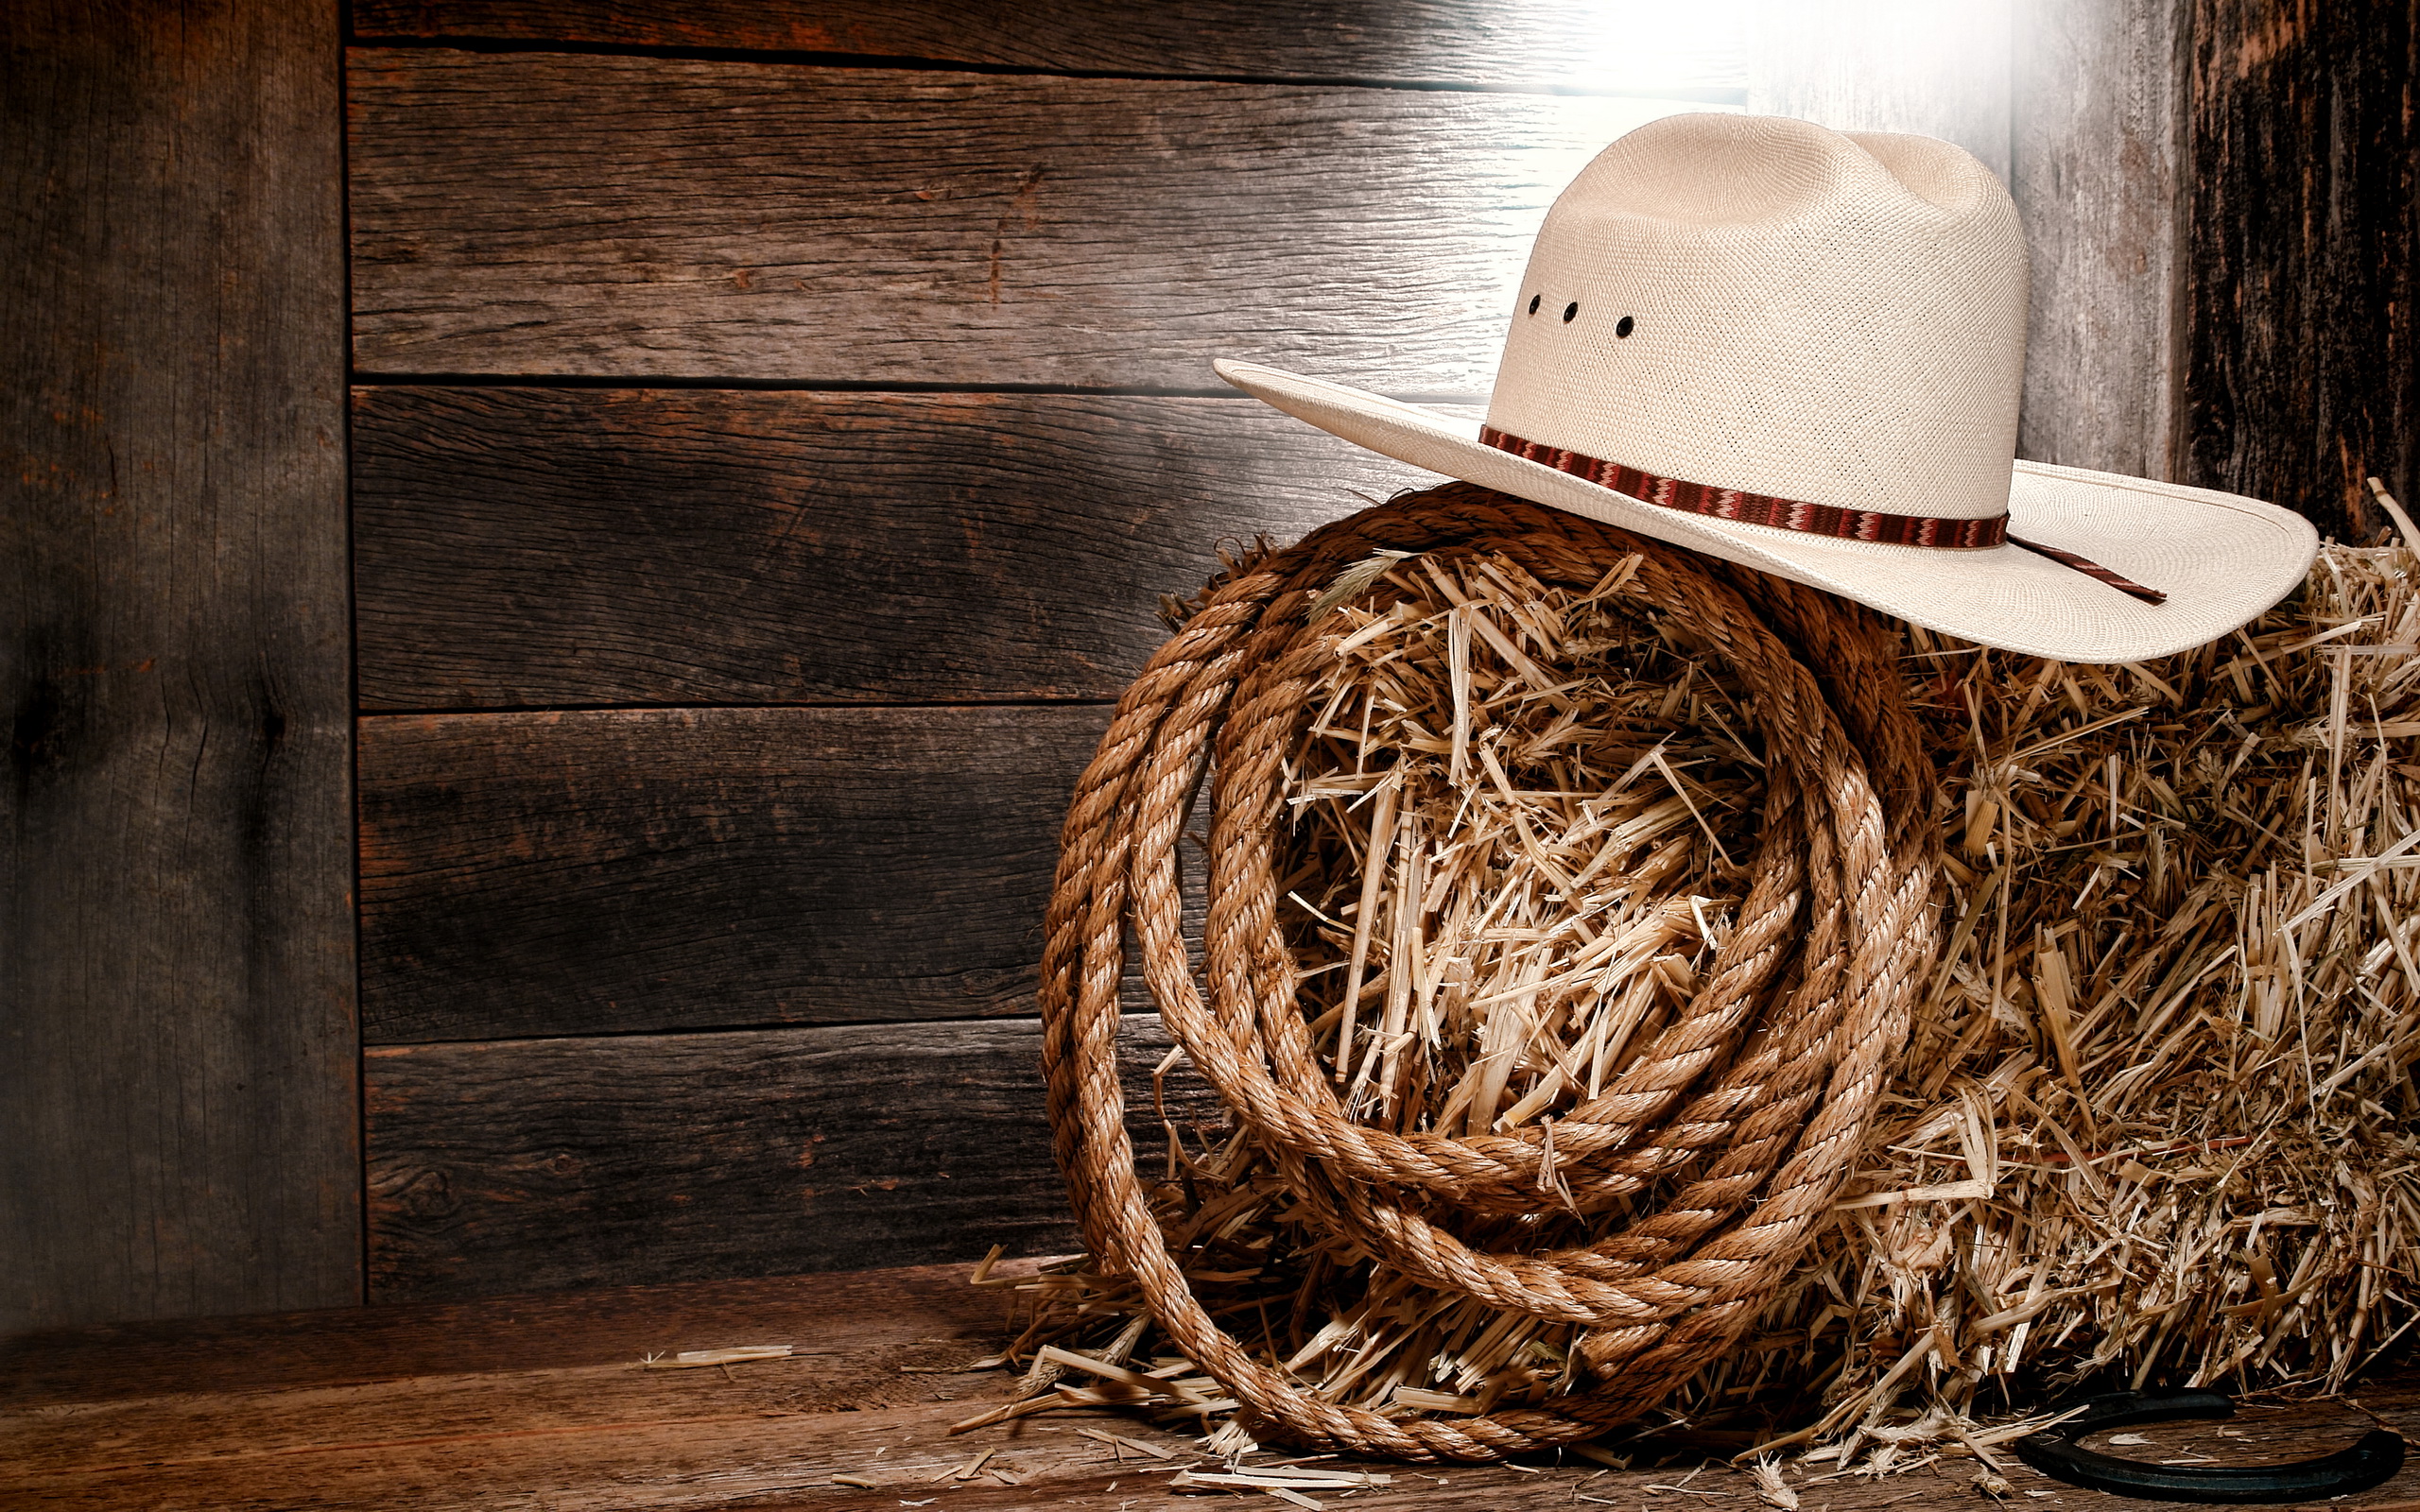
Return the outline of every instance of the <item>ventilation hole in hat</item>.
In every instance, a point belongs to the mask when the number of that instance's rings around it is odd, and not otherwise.
[[[1579,308],[1578,302],[1574,301],[1566,306],[1562,317],[1564,323],[1569,323],[1575,318]]]
[[[1542,295],[1533,295],[1528,305],[1528,313],[1533,316],[1539,311],[1542,299]]]
[[[1615,332],[1617,338],[1625,338],[1633,333],[1635,325],[1634,318],[1629,316],[1624,316],[1616,324]]]

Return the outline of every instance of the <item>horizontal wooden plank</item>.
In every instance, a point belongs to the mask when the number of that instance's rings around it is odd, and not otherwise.
[[[690,377],[1218,390],[1206,363],[1219,353],[1297,364],[1404,394],[1484,392],[1532,232],[1551,198],[1592,154],[1634,125],[1686,105],[1636,99],[919,72],[618,56],[482,53],[414,48],[355,50],[350,76],[355,363],[365,372]]]
[[[976,1259],[995,1242],[1026,1254],[1068,1248],[1073,1233],[1044,1114],[1037,1022],[1017,1021],[446,1044],[372,1050],[364,1063],[372,1298],[436,1299],[494,1293]],[[1130,1022],[1126,1059],[1131,1116],[1165,1150],[1150,1101],[1150,1074],[1167,1046],[1152,1016]],[[1169,1073],[1169,1112],[1182,1123],[1215,1126],[1221,1116],[1190,1076]]]
[[[1156,610],[1162,593],[1190,593],[1217,566],[1217,549],[1265,532],[1284,541],[1431,474],[1355,447],[1251,400],[730,391],[410,387],[358,389],[354,400],[358,697],[368,710],[801,701],[1115,698],[1167,633]]]
[[[768,1512],[833,1508],[900,1512],[901,1503],[930,1499],[953,1512],[1025,1512],[1046,1494],[1052,1508],[1170,1512],[1201,1502],[1164,1489],[1175,1468],[1127,1450],[1125,1464],[1070,1422],[1025,1427],[1013,1439],[994,1429],[975,1445],[946,1429],[981,1407],[958,1400],[817,1414],[747,1407],[760,1394],[706,1370],[687,1389],[697,1396],[720,1389],[732,1410],[719,1414],[557,1424],[506,1393],[467,1392],[448,1401],[450,1382],[409,1382],[435,1400],[403,1400],[406,1389],[357,1388],[332,1394],[334,1410],[364,1431],[355,1440],[276,1452],[233,1452],[46,1472],[0,1467],[0,1496],[44,1512],[155,1512],[161,1508],[291,1512],[645,1512],[728,1507]],[[265,1399],[199,1398],[195,1412],[231,1411],[246,1428],[275,1430],[298,1405],[282,1394]],[[1173,1447],[1179,1440],[1140,1424],[1091,1418],[1083,1424]],[[952,1472],[987,1449],[1010,1483],[985,1473],[959,1484]],[[1560,1495],[1495,1504],[1561,1512],[1570,1506],[1567,1488]],[[543,1395],[546,1406],[584,1383],[573,1378]],[[838,1473],[873,1479],[879,1490],[834,1481]],[[1348,1506],[1404,1509],[1410,1502],[1371,1503],[1364,1496]],[[1516,1473],[1497,1469],[1487,1479],[1511,1484]],[[768,1368],[735,1366],[735,1376]]]
[[[1019,1480],[1016,1487],[984,1473],[972,1488],[951,1483],[946,1507],[1031,1507],[1027,1483],[1097,1490],[1119,1480],[1109,1447],[1060,1423],[974,1447],[946,1434],[949,1424],[982,1410],[980,1399],[802,1415],[780,1401],[768,1375],[792,1384],[817,1368],[811,1360],[785,1370],[778,1363],[686,1373],[682,1384],[631,1382],[631,1367],[462,1383],[440,1378],[320,1393],[317,1401],[288,1392],[247,1400],[199,1396],[185,1405],[202,1444],[224,1440],[214,1413],[240,1431],[325,1435],[344,1426],[357,1429],[356,1438],[269,1452],[239,1446],[72,1469],[0,1467],[0,1491],[14,1507],[113,1512],[199,1508],[284,1512],[635,1512],[642,1509],[859,1507],[899,1512],[901,1501],[939,1494],[956,1469],[991,1447],[993,1466]],[[184,1427],[163,1403],[99,1415],[93,1427],[155,1441]],[[1140,1455],[1128,1451],[1123,1490],[1094,1505],[1170,1508],[1178,1498],[1136,1499]],[[629,1395],[689,1400],[706,1411],[657,1410],[644,1417],[602,1418]],[[1172,1447],[1183,1441],[1140,1424],[1090,1422]],[[877,1492],[832,1480],[871,1469],[889,1484]],[[936,1378],[894,1375],[892,1390]],[[1161,1487],[1189,1452],[1151,1478]],[[996,1395],[999,1376],[976,1378]]]
[[[725,1410],[613,1422],[550,1420],[583,1380],[570,1373],[528,1376],[523,1398],[468,1392],[449,1404],[443,1381],[417,1381],[332,1394],[315,1429],[324,1435],[354,1426],[359,1437],[273,1453],[244,1451],[60,1472],[0,1469],[0,1486],[41,1507],[138,1512],[163,1507],[236,1507],[319,1512],[637,1512],[641,1509],[745,1507],[754,1512],[895,1512],[904,1503],[963,1512],[1190,1512],[1228,1504],[1274,1507],[1271,1498],[1238,1503],[1169,1488],[1176,1472],[1227,1469],[1198,1437],[1159,1429],[1131,1415],[1060,1414],[952,1436],[947,1428],[1005,1390],[1002,1376],[988,1373],[969,1399],[844,1411],[748,1410],[771,1393],[747,1377],[780,1368],[758,1364],[660,1392]],[[1692,1452],[1642,1453],[1619,1429],[1610,1437],[1639,1468],[1614,1471],[1567,1452],[1529,1455],[1517,1466],[1407,1466],[1349,1456],[1318,1458],[1322,1471],[1365,1470],[1387,1479],[1345,1494],[1316,1492],[1328,1507],[1365,1512],[1485,1508],[1490,1512],[1568,1512],[1578,1504],[1653,1506],[1685,1477],[1695,1497],[1760,1504],[1747,1469]],[[2132,1456],[2234,1463],[2314,1456],[2350,1446],[2374,1420],[2342,1401],[2252,1409],[2238,1420],[2150,1425]],[[1936,1468],[1810,1485],[1825,1466],[1790,1465],[1786,1477],[1806,1503],[1841,1512],[1967,1512],[1987,1503],[1973,1485],[1979,1469],[1963,1455]],[[1999,1453],[1998,1472],[2026,1504],[2059,1512],[2163,1512],[2173,1504],[2075,1490]],[[229,1415],[228,1429],[276,1432],[312,1406],[283,1395],[196,1398],[187,1411]],[[2332,1512],[2401,1512],[2420,1490],[2420,1469],[2407,1469],[2380,1486],[2324,1504]],[[2360,1405],[2396,1432],[2420,1431],[2411,1385],[2362,1390]],[[1243,1461],[1266,1469],[1301,1459],[1275,1444]],[[1094,1433],[1149,1445],[1167,1457],[1105,1442]],[[165,1404],[144,1403],[121,1418],[165,1416]]]
[[[994,0],[697,0],[675,7],[632,0],[354,0],[352,24],[357,37],[477,39],[841,54],[1063,71],[1257,78],[1389,79],[1596,90],[1691,89],[1734,95],[1746,85],[1744,18],[1735,6],[1652,14],[1580,0],[1401,0],[1382,7],[1335,0],[1270,6],[1248,0],[1057,0],[1044,7]]]
[[[815,1381],[783,1380],[781,1393],[793,1406],[865,1404],[855,1395],[896,1377],[896,1365],[878,1363],[912,1344],[967,1346],[948,1355],[958,1362],[981,1354],[1008,1314],[999,1292],[966,1286],[970,1266],[956,1263],[505,1296],[470,1301],[389,1303],[289,1313],[65,1328],[0,1336],[0,1415],[67,1401],[86,1407],[133,1399],[319,1390],[422,1377],[522,1376],[534,1370],[596,1372],[658,1354],[754,1342],[792,1343],[803,1358],[824,1361]],[[56,1452],[91,1464],[101,1443],[61,1444]],[[998,1263],[1003,1276],[1024,1275],[1035,1263],[1019,1258]],[[698,1378],[694,1372],[654,1372],[645,1379],[668,1384]],[[740,1384],[760,1384],[769,1378],[742,1372]]]
[[[985,1512],[1164,1512],[1219,1504],[1169,1489],[1178,1469],[1220,1468],[1201,1440],[1122,1415],[1057,1413],[952,1436],[946,1429],[1011,1390],[1010,1371],[950,1372],[1003,1344],[1011,1329],[1000,1293],[968,1288],[963,1265],[362,1309],[29,1336],[0,1343],[0,1498],[12,1506],[150,1511],[163,1507],[588,1512],[713,1507],[894,1509],[902,1503]],[[1756,1502],[1745,1467],[1698,1463],[1704,1444],[1616,1433],[1610,1438],[1638,1468],[1616,1471],[1566,1455],[1531,1455],[1523,1466],[1417,1467],[1323,1457],[1322,1470],[1366,1469],[1389,1480],[1326,1504],[1383,1512],[1469,1506],[1545,1512],[1579,1504],[1653,1505],[1656,1487],[1685,1479],[1699,1497]],[[2256,1463],[2325,1453],[2380,1423],[2406,1434],[2420,1431],[2420,1394],[2406,1375],[2364,1382],[2352,1401],[2246,1406],[2231,1420],[2150,1425],[2133,1456]],[[1972,1462],[1954,1459],[1909,1473],[1813,1483],[1828,1466],[1786,1466],[1804,1501],[1843,1512],[1951,1512],[1978,1506]],[[797,1355],[715,1370],[645,1371],[641,1353],[741,1342],[793,1343]],[[2063,1487],[2002,1455],[2020,1504],[2151,1512],[2152,1504]],[[2420,1492],[2418,1465],[2373,1489],[2330,1504],[2346,1512],[2388,1512]],[[1244,1457],[1266,1468],[1295,1457],[1274,1444]]]
[[[1027,1015],[1065,799],[1111,713],[1102,705],[1046,708],[685,710],[375,718],[362,722],[360,882],[365,1040],[372,1043],[793,1023]]]
[[[0,1494],[13,1505],[475,1507],[719,1504],[794,1489],[862,1460],[899,1474],[964,1462],[967,1440],[947,1437],[946,1425],[1006,1393],[1011,1372],[959,1368],[1001,1348],[1011,1329],[1007,1294],[968,1286],[966,1264],[333,1311],[19,1336],[0,1346]],[[1063,1472],[1102,1456],[1099,1445],[1063,1430],[1018,1435],[1002,1468]],[[743,1343],[790,1343],[794,1355],[719,1369],[645,1370],[643,1357]],[[1175,1449],[1184,1441],[1146,1426],[1119,1424],[1122,1433]]]

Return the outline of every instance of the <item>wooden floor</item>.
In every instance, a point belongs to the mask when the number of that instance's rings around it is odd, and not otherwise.
[[[379,1308],[85,1329],[19,1336],[0,1345],[0,1507],[16,1508],[544,1508],[562,1512],[630,1508],[1025,1508],[1115,1512],[1187,1505],[1236,1493],[1171,1490],[1176,1472],[1202,1463],[1194,1441],[1120,1418],[1059,1414],[949,1437],[947,1428],[1007,1393],[1007,1373],[962,1369],[1002,1343],[1003,1295],[965,1286],[963,1267],[950,1266],[583,1293],[461,1304]],[[1747,1477],[1711,1464],[1677,1491],[1687,1467],[1616,1470],[1546,1455],[1522,1468],[1360,1467],[1390,1478],[1383,1486],[1307,1496],[1330,1508],[1532,1508],[1612,1505],[1651,1512],[1761,1511]],[[2230,1424],[2181,1428],[2133,1453],[2159,1457],[2199,1447],[2231,1459],[2305,1458],[2347,1444],[2372,1424],[2362,1410],[2339,1402],[2274,1411],[2247,1408]],[[1805,1512],[1981,1507],[1971,1460],[1879,1480],[1800,1483]],[[2042,1481],[2010,1459],[2011,1504],[2071,1512],[2151,1506]],[[647,1356],[752,1344],[791,1344],[794,1356],[706,1369],[645,1369]],[[2407,1433],[2420,1430],[2420,1384],[2397,1381],[2356,1393],[2359,1407]],[[2420,1464],[2385,1486],[2331,1506],[2349,1512],[2420,1508]],[[1248,1504],[1278,1509],[1285,1502],[1255,1491]]]

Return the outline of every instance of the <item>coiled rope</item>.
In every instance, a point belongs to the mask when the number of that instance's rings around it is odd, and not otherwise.
[[[1417,1460],[1488,1460],[1589,1436],[1645,1412],[1736,1340],[1775,1293],[1848,1179],[1936,950],[1931,775],[1880,624],[1866,611],[1823,593],[1467,484],[1414,492],[1324,527],[1228,576],[1133,681],[1073,796],[1048,918],[1039,996],[1050,1115],[1061,1162],[1096,1266],[1133,1277],[1169,1342],[1232,1393],[1254,1432],[1315,1447]],[[1380,551],[1511,558],[1543,584],[1585,590],[1632,554],[1640,558],[1629,590],[1735,672],[1760,738],[1767,797],[1746,901],[1691,1002],[1612,1083],[1545,1129],[1458,1137],[1376,1127],[1351,1117],[1317,1061],[1278,919],[1274,849],[1284,823],[1284,757],[1303,730],[1311,679],[1332,651],[1309,624],[1312,605],[1345,568]],[[1595,1382],[1547,1404],[1456,1418],[1394,1417],[1314,1397],[1225,1332],[1193,1295],[1137,1177],[1117,1071],[1118,991],[1130,929],[1163,1022],[1318,1220],[1422,1284],[1583,1329],[1577,1347]],[[1586,1244],[1543,1253],[1484,1252],[1456,1234],[1549,1203],[1600,1215],[1653,1185],[1663,1200]],[[1176,845],[1197,784],[1215,759],[1202,967],[1197,982],[1181,928]]]

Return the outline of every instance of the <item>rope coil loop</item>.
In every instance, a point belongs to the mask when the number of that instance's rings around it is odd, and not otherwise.
[[[1098,1266],[1132,1276],[1168,1340],[1233,1395],[1255,1432],[1327,1448],[1417,1460],[1488,1460],[1597,1435],[1649,1409],[1737,1339],[1776,1292],[1848,1180],[1936,951],[1931,774],[1880,623],[1864,610],[1814,591],[1463,483],[1371,507],[1230,574],[1134,679],[1072,798],[1047,923],[1039,993],[1050,1119],[1076,1211]],[[1353,1115],[1319,1062],[1277,909],[1288,757],[1312,715],[1306,698],[1334,644],[1313,629],[1311,609],[1344,569],[1381,551],[1510,559],[1546,586],[1585,590],[1634,555],[1628,592],[1727,666],[1749,696],[1767,787],[1748,894],[1690,1001],[1609,1084],[1547,1125],[1461,1136],[1383,1127]],[[1118,989],[1130,931],[1163,1022],[1317,1223],[1426,1287],[1584,1330],[1576,1348],[1596,1380],[1544,1405],[1451,1418],[1393,1416],[1320,1399],[1225,1332],[1192,1293],[1137,1176],[1117,1073]],[[1182,928],[1176,846],[1199,780],[1215,765],[1202,964],[1197,980]],[[1551,1205],[1588,1218],[1589,1242],[1541,1252],[1486,1247],[1504,1222]]]

